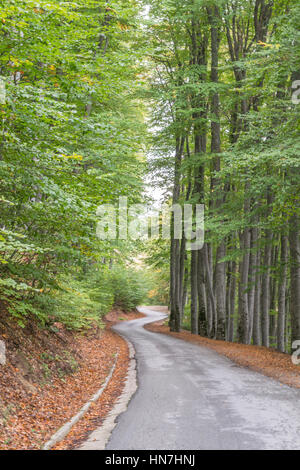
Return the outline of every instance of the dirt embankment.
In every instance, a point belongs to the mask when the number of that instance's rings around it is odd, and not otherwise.
[[[0,365],[0,449],[40,449],[56,430],[78,412],[81,408],[101,386],[109,373],[118,353],[118,358],[114,374],[105,392],[97,403],[92,406],[86,416],[74,427],[69,437],[56,448],[71,448],[91,430],[100,424],[122,391],[127,372],[128,362],[128,350],[127,343],[110,329],[111,325],[120,321],[133,319],[142,316],[136,313],[128,314],[117,311],[110,313],[106,321],[104,329],[95,328],[85,332],[76,333],[68,331],[60,324],[55,324],[49,329],[39,328],[35,322],[28,321],[26,328],[22,329],[2,310],[0,314],[0,340],[5,341],[7,362],[4,366]]]
[[[237,364],[241,366],[246,367],[277,380],[282,383],[296,388],[300,388],[300,366],[293,364],[290,355],[281,353],[269,348],[215,340],[193,335],[188,331],[184,330],[179,333],[174,333],[169,331],[169,327],[163,321],[146,325],[145,328],[153,332],[172,336],[179,339],[190,342],[197,345],[207,347],[214,350],[230,359]]]

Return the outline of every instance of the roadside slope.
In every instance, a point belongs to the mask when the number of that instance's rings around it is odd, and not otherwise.
[[[28,321],[26,328],[20,328],[14,320],[10,319],[3,312],[0,321],[0,339],[5,341],[7,361],[5,365],[0,365],[0,450],[17,449],[40,449],[57,430],[76,414],[101,386],[109,373],[118,352],[118,358],[113,381],[109,386],[101,404],[94,405],[83,421],[72,430],[72,434],[60,447],[66,449],[96,426],[105,416],[122,390],[129,361],[127,343],[109,328],[117,321],[141,317],[135,314],[127,315],[122,312],[115,312],[110,316],[105,329],[96,328],[83,332],[76,333],[68,331],[60,324],[56,324],[53,330],[39,328],[35,322]]]

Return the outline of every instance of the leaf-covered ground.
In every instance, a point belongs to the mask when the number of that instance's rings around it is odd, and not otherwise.
[[[246,367],[277,380],[284,384],[300,389],[300,367],[293,364],[290,356],[265,347],[254,346],[215,340],[193,335],[188,331],[182,331],[179,333],[170,332],[168,326],[164,325],[164,322],[158,322],[144,326],[151,331],[172,336],[185,341],[212,349],[230,359],[240,366]]]
[[[13,323],[2,322],[0,317],[0,339],[5,340],[7,347],[7,364],[0,367],[0,449],[40,449],[56,430],[78,412],[81,408],[101,386],[108,374],[114,361],[116,354],[119,353],[116,370],[109,386],[99,401],[90,410],[87,416],[73,429],[72,433],[60,448],[72,447],[91,430],[100,424],[122,390],[128,367],[128,348],[126,342],[110,330],[111,321],[107,323],[105,330],[96,329],[83,333],[72,333],[65,330],[62,325],[57,324],[55,333],[40,329],[33,323],[29,323],[25,330],[18,327]],[[139,315],[114,313],[114,322],[134,318]]]
[[[104,420],[116,401],[122,393],[125,383],[128,369],[129,357],[127,343],[121,338],[110,330],[111,326],[121,321],[128,321],[143,317],[143,314],[135,313],[126,313],[114,311],[106,316],[107,334],[112,335],[112,339],[118,343],[119,349],[118,359],[114,373],[106,389],[97,402],[92,405],[88,412],[72,429],[68,436],[53,449],[56,450],[69,450],[79,447],[87,438],[92,431],[101,426]]]

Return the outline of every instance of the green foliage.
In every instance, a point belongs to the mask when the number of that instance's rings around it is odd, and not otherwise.
[[[114,305],[126,311],[131,311],[144,302],[147,293],[149,289],[147,278],[141,270],[136,270],[131,268],[117,267],[112,270],[111,278],[114,300]]]
[[[229,240],[246,227],[284,231],[291,216],[299,216],[299,155],[300,142],[299,135],[300,120],[299,105],[293,105],[291,99],[292,73],[300,71],[299,2],[276,1],[272,3],[273,10],[266,42],[256,40],[253,15],[255,2],[189,1],[169,0],[163,1],[151,0],[147,26],[150,39],[148,49],[154,71],[151,77],[151,98],[155,104],[152,115],[153,123],[153,149],[151,157],[151,168],[161,185],[170,189],[173,181],[175,140],[178,135],[185,135],[189,140],[189,150],[184,149],[180,171],[184,199],[189,183],[193,185],[193,178],[202,164],[205,168],[204,189],[206,240],[216,245],[224,239]],[[210,128],[213,117],[211,113],[211,99],[214,92],[219,92],[222,152],[218,154],[221,161],[218,176],[218,185],[213,195],[210,190],[211,178],[215,176],[212,164],[215,157],[209,150],[211,142]],[[210,78],[211,47],[207,6],[218,5],[222,16],[214,20],[220,24],[219,83],[213,83]],[[198,47],[201,52],[201,39],[207,34],[206,58],[205,65],[191,64],[192,34],[193,25],[199,29]],[[206,151],[200,155],[194,152],[194,133],[197,127],[205,130]],[[238,57],[231,58],[228,42],[228,34],[237,35]],[[242,260],[243,250],[229,250],[226,260]],[[235,120],[244,123],[236,135],[232,136],[232,127]],[[270,188],[275,191],[270,210],[266,195]],[[221,211],[212,203],[221,197],[225,199]],[[242,97],[249,103],[246,115],[241,112]],[[245,214],[244,201],[251,199],[251,211]],[[238,70],[244,70],[244,79],[238,82],[235,75]],[[243,34],[248,36],[248,49],[243,52]],[[167,263],[169,255],[168,251],[161,250],[161,255]],[[198,195],[189,195],[189,202],[197,202]],[[289,172],[296,170],[292,180]],[[228,190],[228,181],[234,190]],[[237,26],[239,33],[234,32]]]
[[[111,309],[113,302],[113,298],[110,285],[109,276],[106,270],[102,272],[96,271],[90,271],[85,278],[79,279],[74,275],[63,275],[60,284],[60,290],[54,294],[54,308],[52,312],[52,322],[57,321],[62,322],[68,329],[77,329],[88,328],[95,324],[101,326],[102,317]]]
[[[5,82],[6,97],[0,108],[0,299],[9,305],[9,310],[23,325],[27,316],[33,314],[45,324],[59,296],[59,318],[69,326],[81,327],[103,314],[111,304],[111,293],[105,293],[105,284],[100,294],[97,284],[85,283],[78,284],[78,274],[85,272],[90,264],[99,265],[102,259],[115,259],[115,247],[113,243],[99,241],[96,236],[96,211],[99,204],[110,203],[115,204],[120,196],[128,196],[129,202],[140,202],[143,174],[145,169],[143,137],[145,133],[143,104],[136,98],[141,82],[138,63],[141,52],[138,45],[137,2],[118,0],[111,2],[88,0],[73,2],[8,0],[1,5],[1,28],[0,65],[2,78]],[[79,292],[76,296],[58,287],[59,282]],[[122,246],[121,261],[129,248]],[[83,310],[81,317],[75,309]]]
[[[145,260],[148,267],[147,273],[149,289],[146,301],[147,305],[160,305],[167,306],[169,303],[169,270],[170,272],[169,263],[169,240],[156,239],[158,240],[152,240],[147,243],[145,248],[146,256]]]

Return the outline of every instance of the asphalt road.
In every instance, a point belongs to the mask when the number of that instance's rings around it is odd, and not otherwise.
[[[106,448],[114,450],[148,450],[178,450],[191,449],[195,450],[250,449],[300,449],[300,390],[292,389],[264,376],[237,365],[213,351],[170,337],[150,332],[144,329],[142,325],[163,318],[162,314],[143,307],[142,310],[148,317],[117,325],[115,329],[131,341],[136,351],[138,378],[138,388],[124,413],[119,416],[117,425],[113,431]]]

